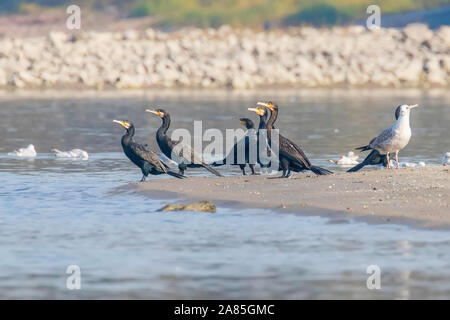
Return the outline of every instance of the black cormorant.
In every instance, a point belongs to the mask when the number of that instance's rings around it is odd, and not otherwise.
[[[280,166],[283,172],[282,177],[286,178],[290,176],[290,171],[301,172],[301,171],[310,170],[318,175],[322,175],[333,174],[329,170],[312,165],[300,147],[280,134],[279,137],[279,156]],[[271,110],[271,115],[266,125],[267,135],[269,146],[271,146],[271,137],[272,129],[278,115],[278,106],[271,102],[263,103],[259,101],[258,105],[264,106]]]
[[[184,176],[170,170],[164,163],[159,160],[158,156],[144,145],[139,144],[133,141],[133,137],[135,133],[135,128],[132,122],[125,120],[113,120],[113,122],[118,123],[126,129],[126,133],[122,136],[121,142],[125,155],[137,166],[141,169],[143,175],[141,182],[145,181],[145,179],[149,174],[156,175],[163,174],[167,174],[179,178],[184,178]]]
[[[270,167],[270,151],[267,142],[267,134],[263,134],[263,130],[266,130],[266,128],[268,117],[268,108],[258,106],[254,108],[248,108],[248,110],[256,113],[259,117],[259,124],[257,134],[257,160],[261,167],[262,168],[266,168]],[[265,147],[266,152],[260,153],[260,147],[264,148]],[[272,130],[276,127],[272,126]],[[264,155],[264,157],[260,156]]]
[[[247,131],[245,134],[245,136],[234,145],[232,151],[222,160],[213,163],[212,166],[219,166],[227,164],[230,165],[239,165],[243,175],[246,175],[245,168],[248,163],[253,175],[255,174],[255,163],[251,163],[257,161],[257,137],[253,121],[247,118],[240,118],[240,123],[246,127]],[[238,157],[239,152],[245,152],[245,157]],[[254,150],[254,161],[251,157],[251,150]],[[245,143],[244,147],[241,143]]]
[[[387,159],[386,155],[384,155],[380,154],[377,150],[372,150],[369,154],[362,162],[355,166],[349,169],[347,172],[355,172],[367,165],[383,165],[385,168],[387,165]],[[400,112],[401,108],[398,105],[395,112],[395,117],[397,121],[401,113]]]
[[[169,113],[162,109],[155,110],[146,110],[146,112],[150,112],[162,118],[162,126],[157,130],[156,137],[157,142],[160,149],[167,157],[178,163],[178,167],[180,171],[180,174],[183,174],[187,167],[202,167],[217,176],[221,177],[222,175],[205,162],[200,155],[199,155],[189,146],[185,144],[180,145],[180,141],[173,141],[167,134],[170,124],[170,117]],[[174,151],[179,152],[174,155],[173,152],[175,147],[178,148]]]

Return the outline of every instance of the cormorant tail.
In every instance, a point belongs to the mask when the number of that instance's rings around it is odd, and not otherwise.
[[[310,170],[316,174],[317,175],[326,175],[333,174],[333,172],[329,170],[319,167],[315,166],[311,166]]]
[[[365,166],[367,164],[366,161],[364,161],[360,163],[346,171],[349,172],[355,172],[359,170]]]
[[[210,164],[210,165],[214,167],[218,166],[222,166],[226,164],[226,162],[224,158],[223,160],[217,161],[216,163],[216,161]],[[221,162],[223,163],[220,163]]]
[[[367,151],[367,150],[371,150],[372,148],[368,146],[370,145],[367,145],[365,146],[355,148],[355,150],[360,150],[360,152]]]
[[[214,169],[209,165],[205,163],[202,163],[202,167],[206,168],[205,169],[219,177],[223,177],[222,176],[219,172]]]
[[[346,171],[349,172],[355,172],[367,165],[372,165],[383,164],[385,167],[387,162],[386,160],[386,156],[382,156],[384,158],[380,159],[376,158],[381,156],[377,150],[372,150],[372,152],[360,163]]]
[[[187,177],[180,174],[170,170],[168,170],[167,173],[168,175],[181,179],[185,178]]]

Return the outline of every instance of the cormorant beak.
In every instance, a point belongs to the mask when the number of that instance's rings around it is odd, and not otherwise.
[[[248,108],[249,111],[252,111],[256,113],[261,116],[265,115],[264,114],[264,110],[263,110],[260,108]]]
[[[127,122],[118,120],[113,120],[114,123],[118,123],[119,124],[125,128],[127,129],[129,128],[129,124]]]
[[[414,104],[416,105],[408,105],[407,109],[410,110],[408,109],[412,109],[418,107],[418,104]]]
[[[144,111],[152,113],[158,116],[161,116],[161,112],[155,110],[151,110],[147,109]]]
[[[257,102],[257,106],[258,105],[266,107],[272,111],[273,111],[273,107],[272,104],[263,102]]]
[[[244,121],[240,121],[241,124],[245,126],[245,122]]]

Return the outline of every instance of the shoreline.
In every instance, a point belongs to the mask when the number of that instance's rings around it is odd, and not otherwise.
[[[118,191],[127,190],[155,199],[165,199],[169,202],[183,203],[204,200],[210,201],[220,207],[239,209],[265,209],[280,213],[327,217],[333,224],[353,219],[369,223],[405,225],[425,229],[450,230],[450,168],[442,166],[416,168],[405,168],[397,170],[379,170],[351,173],[340,173],[329,176],[315,176],[311,174],[296,174],[290,179],[278,179],[273,176],[230,176],[219,178],[192,177],[184,180],[170,179],[156,179],[143,183],[132,183],[118,189]]]
[[[270,99],[276,99],[288,96],[297,97],[322,97],[326,95],[331,97],[350,96],[357,98],[389,95],[401,93],[403,95],[414,98],[420,97],[424,95],[438,97],[444,97],[450,99],[450,93],[448,89],[439,87],[427,89],[425,88],[388,88],[367,86],[359,88],[350,87],[346,88],[338,87],[310,88],[294,88],[290,87],[270,88],[264,89],[260,88],[237,90],[221,88],[208,89],[200,88],[168,88],[156,89],[154,88],[146,90],[142,89],[134,89],[122,90],[114,89],[106,90],[63,88],[59,90],[48,88],[43,90],[27,88],[21,89],[10,89],[0,88],[0,100],[29,99],[68,99],[125,98],[143,98],[147,99],[164,98],[168,99],[175,98],[222,99],[229,100],[247,98],[253,98],[260,100],[265,98]]]

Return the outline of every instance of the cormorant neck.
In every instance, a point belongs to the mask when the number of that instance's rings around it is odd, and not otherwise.
[[[162,123],[160,127],[157,131],[157,135],[160,136],[166,135],[167,132],[170,126],[170,114],[169,116],[166,112],[162,118]]]
[[[122,138],[122,144],[124,144],[126,145],[130,143],[135,133],[135,129],[134,126],[131,126],[127,131],[123,137]]]
[[[269,138],[270,136],[271,130],[277,118],[278,110],[276,109],[272,110],[271,109],[271,114],[269,119],[266,125],[266,128],[267,132]]]
[[[267,117],[267,111],[263,114],[265,115],[260,116],[259,129],[265,129],[266,125]]]

